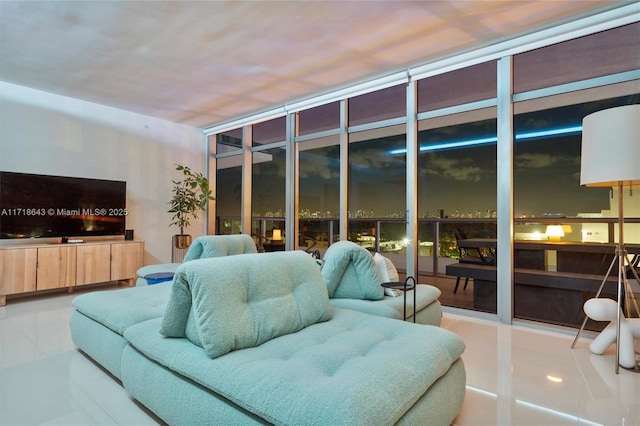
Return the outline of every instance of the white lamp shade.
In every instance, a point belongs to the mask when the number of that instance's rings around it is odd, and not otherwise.
[[[546,232],[545,232],[548,237],[564,237],[565,235],[562,225],[548,225],[546,228]]]
[[[640,185],[640,104],[624,106],[603,110],[587,115],[583,120],[581,166],[581,185],[591,186],[616,187],[621,183],[626,187],[634,185]]]

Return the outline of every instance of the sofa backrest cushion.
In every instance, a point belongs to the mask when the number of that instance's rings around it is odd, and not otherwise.
[[[380,286],[383,281],[375,265],[373,257],[366,249],[350,241],[340,241],[331,245],[326,251],[323,259],[322,274],[327,284],[329,298],[345,298],[375,300],[381,300],[384,296],[384,288]]]
[[[278,336],[293,333],[317,322],[329,320],[332,316],[332,310],[329,304],[326,286],[318,266],[312,257],[302,251],[286,251],[258,254],[251,254],[195,260],[183,263],[176,272],[167,307],[163,319],[160,333],[168,337],[186,337],[195,344],[203,347],[209,357],[215,358],[233,350],[257,346]]]
[[[243,234],[234,234],[232,235],[209,235],[196,238],[189,247],[183,259],[184,262],[203,258],[218,257],[241,254],[252,253],[257,253],[257,249],[254,241],[249,235]]]

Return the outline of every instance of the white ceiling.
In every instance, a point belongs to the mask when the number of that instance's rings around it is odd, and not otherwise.
[[[569,20],[621,6],[630,2],[559,0],[473,1],[432,1],[0,1],[0,80],[194,126],[203,127],[241,117],[336,88],[481,46],[488,45]]]

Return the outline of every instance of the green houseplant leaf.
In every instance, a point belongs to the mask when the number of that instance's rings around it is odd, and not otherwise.
[[[184,228],[190,226],[190,219],[196,219],[199,212],[205,210],[208,201],[215,199],[209,186],[208,179],[201,173],[193,172],[188,166],[176,165],[176,170],[182,173],[182,180],[173,180],[172,198],[168,203],[171,208],[167,211],[173,215],[169,226],[177,225],[180,229],[180,235],[184,235]]]

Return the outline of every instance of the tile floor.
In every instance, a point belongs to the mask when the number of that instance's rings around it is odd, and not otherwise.
[[[619,375],[614,374],[614,346],[603,356],[591,355],[588,349],[589,337],[581,338],[575,351],[570,349],[573,335],[519,326],[507,326],[492,322],[446,313],[442,325],[462,336],[467,346],[464,357],[467,373],[467,393],[462,411],[454,421],[454,425],[640,425],[640,374],[621,369]],[[0,425],[153,425],[161,422],[129,398],[120,384],[76,350],[71,340],[68,326],[73,295],[57,294],[37,298],[12,300],[4,307],[0,307]]]

